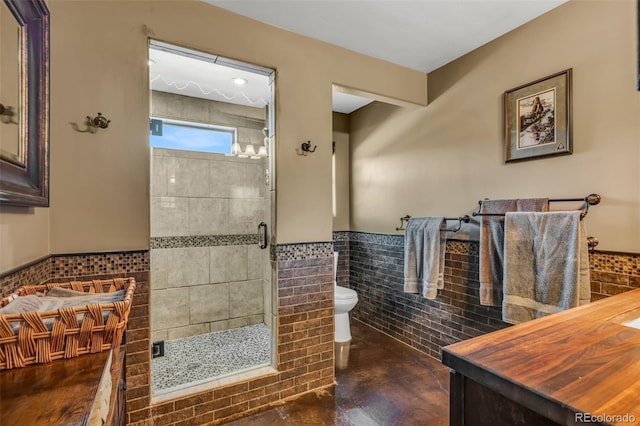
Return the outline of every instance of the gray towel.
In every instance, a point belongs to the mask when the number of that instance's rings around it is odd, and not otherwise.
[[[553,212],[507,213],[505,223],[505,248],[503,318],[505,322],[516,324],[581,305],[590,302],[590,286],[588,249],[584,224],[580,219],[581,211]]]
[[[502,291],[504,260],[504,216],[481,216],[480,225],[479,263],[480,303],[485,306],[500,306],[502,299]],[[548,198],[535,198],[531,199],[483,200],[481,206],[480,213],[489,213],[502,214],[512,211],[548,211]]]
[[[425,298],[434,299],[437,295],[437,290],[444,288],[444,266],[446,243],[446,223],[443,217],[430,217],[428,218],[411,218],[407,224],[405,235],[404,280],[404,291],[408,293],[421,293]]]

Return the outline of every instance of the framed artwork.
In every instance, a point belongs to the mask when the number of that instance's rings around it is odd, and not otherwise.
[[[563,71],[504,92],[505,148],[505,162],[509,162],[556,155],[572,154],[571,116],[572,112],[571,104],[572,68]]]

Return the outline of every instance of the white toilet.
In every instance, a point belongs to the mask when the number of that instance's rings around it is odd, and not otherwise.
[[[354,290],[343,287],[337,285],[336,277],[339,252],[334,252],[334,286],[335,314],[334,318],[335,332],[335,342],[347,342],[351,340],[349,316],[349,312],[354,308],[358,301],[357,293]]]

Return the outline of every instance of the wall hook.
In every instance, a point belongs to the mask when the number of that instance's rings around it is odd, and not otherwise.
[[[81,130],[76,123],[70,123],[72,127],[75,131],[81,132],[96,133],[100,129],[106,129],[111,121],[105,117],[99,112],[98,112],[96,117],[87,116],[86,127],[88,127],[84,130]]]
[[[296,149],[297,154],[301,156],[307,156],[308,153],[312,153],[316,151],[318,145],[314,145],[312,150],[311,147],[311,143],[312,142],[308,141],[306,143],[302,143],[301,146],[301,150]]]
[[[88,124],[91,127],[106,129],[111,121],[112,120],[109,120],[105,117],[99,112],[98,112],[96,117],[87,116]]]

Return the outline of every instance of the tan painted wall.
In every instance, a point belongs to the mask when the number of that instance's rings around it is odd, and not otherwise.
[[[404,214],[432,216],[458,216],[476,210],[478,199],[510,197],[580,197],[596,191],[603,197],[602,203],[590,210],[586,220],[588,233],[601,240],[598,249],[640,252],[640,92],[636,90],[637,32],[635,1],[571,1],[493,42],[429,74],[429,106],[411,111],[377,102],[352,114],[350,139],[352,164],[351,211],[351,230],[392,233]],[[502,96],[504,91],[568,68],[573,68],[573,118],[574,150],[572,155],[508,164],[503,163],[503,127]]]
[[[51,253],[121,250],[147,248],[149,239],[148,114],[147,37],[277,69],[277,115],[278,242],[329,241],[332,229],[331,200],[331,84],[335,83],[418,104],[426,105],[426,75],[303,37],[241,17],[198,1],[97,1],[83,2],[52,0],[48,3],[51,13]],[[74,131],[70,123],[82,124],[86,116],[101,112],[112,121],[108,129],[91,134]],[[318,151],[306,157],[299,157],[294,150],[308,139],[318,146]],[[11,231],[0,236],[2,248],[20,245]],[[28,228],[33,220],[25,217],[20,222]]]
[[[350,184],[349,175],[349,115],[333,112],[333,141],[336,143],[335,148],[334,168],[335,190],[335,210],[333,220],[333,231],[345,231],[349,230],[349,204],[350,206],[349,191]]]
[[[52,1],[52,109],[53,113],[52,138],[57,144],[52,147],[52,248],[53,252],[119,249],[147,247],[148,237],[148,153],[147,144],[148,90],[146,62],[147,36],[161,40],[277,69],[277,114],[278,243],[331,240],[331,83],[335,82],[419,103],[426,103],[426,76],[421,74],[267,26],[197,1],[117,2],[106,1],[82,2]],[[73,132],[67,123],[78,119],[98,109],[114,121],[109,130],[95,135]],[[316,154],[300,158],[294,150],[307,139],[320,146]],[[132,210],[113,212],[108,206],[127,206]],[[80,170],[71,167],[80,163]]]
[[[0,210],[0,272],[4,272],[49,255],[49,209],[43,208],[9,207],[4,205]]]

